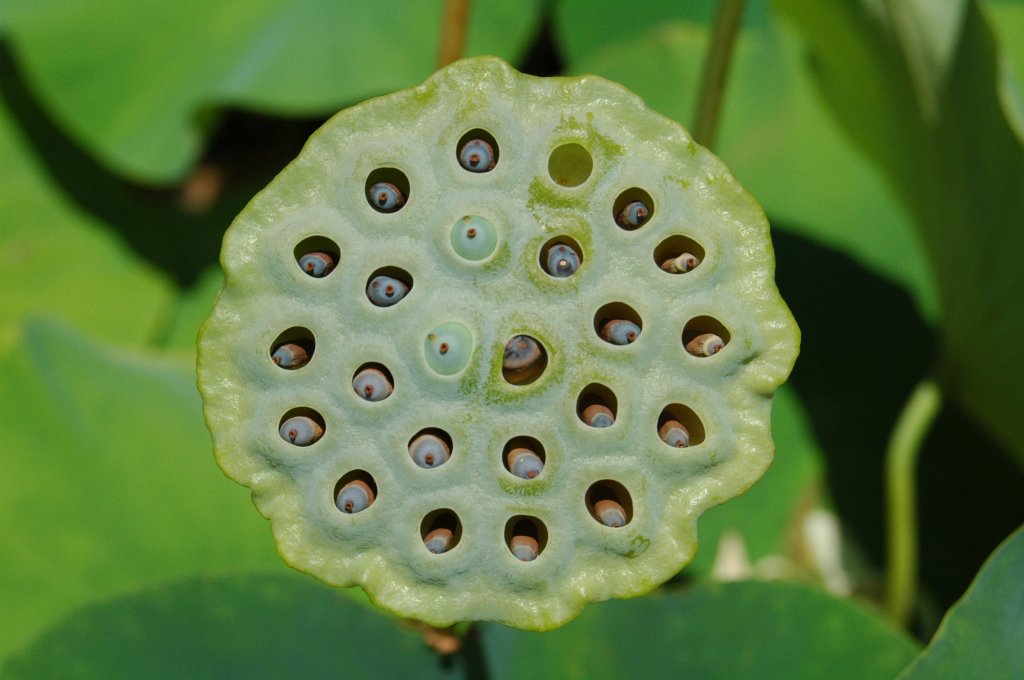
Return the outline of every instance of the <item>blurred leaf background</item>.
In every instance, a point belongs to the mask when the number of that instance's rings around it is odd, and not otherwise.
[[[591,605],[578,620],[553,633],[534,635],[484,623],[469,630],[458,653],[439,658],[420,630],[378,612],[357,592],[331,590],[281,565],[266,523],[214,464],[194,382],[194,338],[220,283],[217,259],[221,236],[234,214],[296,154],[307,136],[340,107],[422,81],[436,68],[441,0],[395,0],[383,11],[352,0],[184,1],[5,0],[0,10],[0,457],[0,673],[10,677],[262,677],[334,675],[343,667],[356,677],[623,677],[894,677],[913,661],[907,678],[956,677],[983,658],[988,678],[1024,676],[1024,536],[1008,539],[957,606],[987,557],[1024,521],[1024,60],[1024,3],[1019,0],[748,0],[732,62],[715,151],[763,205],[772,223],[780,288],[803,330],[802,355],[773,412],[777,463],[750,492],[700,519],[701,550],[693,564],[655,594],[638,600]],[[586,0],[478,0],[472,4],[465,54],[496,54],[534,75],[594,73],[622,82],[667,116],[691,126],[715,10],[712,0],[597,3]],[[891,433],[915,384],[935,378],[945,398],[920,450],[914,482],[920,555],[919,592],[908,630],[899,630],[881,614],[886,554],[885,454]]]

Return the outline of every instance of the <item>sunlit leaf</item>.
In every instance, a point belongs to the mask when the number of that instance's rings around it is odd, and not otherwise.
[[[852,602],[837,599],[807,587],[790,583],[741,582],[732,584],[698,586],[679,595],[657,595],[630,601],[610,601],[588,607],[576,621],[549,633],[528,633],[492,625],[484,626],[484,647],[493,680],[510,680],[528,677],[591,680],[630,678],[732,678],[840,680],[844,678],[889,680],[910,661],[920,647],[876,616]]]
[[[0,657],[56,618],[84,602],[135,581],[240,565],[279,565],[268,526],[253,509],[244,490],[224,478],[212,459],[190,361],[173,362],[93,341],[54,322],[29,321],[23,327],[19,343],[0,357],[0,393],[4,472],[0,477],[0,517],[4,517],[0,556],[0,600],[5,614],[0,618]]]
[[[275,574],[240,575],[196,578],[134,592],[78,609],[42,634],[23,651],[10,658],[0,672],[6,678],[118,679],[245,678],[387,678],[421,680],[464,677],[460,663],[446,663],[424,643],[422,636],[412,629],[400,627],[395,619],[355,604],[307,577]]]
[[[144,181],[165,182],[180,178],[198,154],[221,106],[230,105],[281,115],[324,115],[364,98],[417,84],[436,67],[441,2],[400,0],[381,7],[354,0],[186,0],[170,2],[67,0],[7,0],[0,11],[0,34],[8,33],[22,69],[48,110],[72,136],[115,171]],[[515,60],[522,56],[537,27],[539,0],[482,0],[473,3],[466,54],[494,54]]]
[[[965,595],[947,614],[941,626],[928,646],[899,679],[904,680],[942,680],[946,678],[1024,678],[1024,532],[1023,528],[1018,530],[997,549],[986,563]]]

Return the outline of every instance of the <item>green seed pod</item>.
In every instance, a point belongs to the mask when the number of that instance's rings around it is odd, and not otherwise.
[[[374,99],[338,114],[314,134],[299,156],[237,217],[224,239],[225,285],[199,340],[199,384],[218,462],[230,477],[250,488],[288,563],[336,586],[362,585],[376,603],[400,615],[444,627],[463,620],[491,620],[522,628],[549,629],[566,623],[589,601],[644,594],[677,573],[695,555],[699,514],[745,490],[763,474],[774,454],[769,430],[771,398],[795,362],[800,334],[773,282],[774,261],[765,215],[718,159],[624,88],[596,77],[543,79],[522,75],[494,57],[457,61],[417,88]],[[302,370],[283,370],[267,356],[294,336],[267,330],[298,328],[313,360]],[[366,293],[377,274],[415,282],[415,291],[399,304],[379,307]],[[727,347],[712,359],[694,359],[686,343],[711,332]],[[432,468],[416,437],[433,433],[454,455]],[[493,245],[469,236],[463,216],[485,216],[497,233]],[[605,322],[628,319],[644,332],[626,348]],[[582,413],[602,401],[615,426],[590,428]],[[345,256],[296,266],[296,256],[325,249]],[[284,427],[282,414],[313,417]],[[507,454],[526,445],[534,457]]]

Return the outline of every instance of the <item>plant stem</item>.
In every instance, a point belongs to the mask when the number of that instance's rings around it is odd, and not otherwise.
[[[714,146],[721,106],[733,48],[744,8],[745,0],[720,0],[716,12],[711,44],[706,57],[693,128],[694,139],[709,149]]]
[[[443,67],[459,59],[463,52],[470,8],[470,0],[445,0],[441,26],[441,36],[438,60],[438,68]]]
[[[917,583],[917,559],[916,466],[923,442],[941,408],[942,396],[938,384],[930,377],[918,383],[899,416],[889,442],[886,454],[886,480],[888,503],[888,556],[886,594],[886,609],[891,619],[901,626],[906,626],[916,599]]]

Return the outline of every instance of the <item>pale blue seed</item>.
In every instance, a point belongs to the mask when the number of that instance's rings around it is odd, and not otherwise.
[[[298,345],[293,343],[285,343],[276,348],[271,356],[274,363],[282,368],[291,369],[299,368],[304,365],[309,361],[309,356],[305,349]]]
[[[706,333],[697,336],[690,341],[685,346],[686,350],[692,355],[700,357],[709,357],[715,355],[723,349],[725,344],[721,337],[712,333]]]
[[[386,375],[380,370],[373,368],[366,368],[359,371],[353,379],[353,388],[357,395],[366,400],[372,402],[380,401],[390,396],[393,390],[393,385]]]
[[[426,362],[431,369],[442,375],[452,375],[461,371],[469,362],[473,349],[473,339],[468,327],[458,322],[447,322],[436,327],[427,334],[424,341],[424,353]]]
[[[529,449],[521,448],[515,448],[508,453],[507,460],[509,468],[513,475],[525,479],[534,479],[543,471],[544,463],[538,455]]]
[[[604,324],[600,332],[600,336],[605,340],[610,343],[618,345],[626,345],[635,341],[641,332],[639,325],[627,320],[611,320]]]
[[[601,404],[592,404],[584,409],[582,416],[583,421],[587,424],[593,427],[600,428],[608,427],[614,424],[615,420],[615,416],[609,408]]]
[[[647,220],[650,214],[649,208],[645,202],[637,200],[629,203],[622,209],[616,219],[619,225],[625,228],[635,228],[644,224]]]
[[[538,342],[528,335],[516,335],[506,343],[503,354],[503,368],[507,371],[516,371],[526,369],[541,359],[542,351]]]
[[[518,535],[510,538],[510,549],[514,556],[519,560],[528,562],[536,559],[539,553],[539,545],[536,539],[528,536]]]
[[[371,186],[368,192],[368,197],[371,204],[374,208],[381,212],[394,212],[403,206],[405,202],[405,198],[400,189],[392,183],[384,182],[378,182]]]
[[[626,512],[620,504],[613,500],[600,500],[594,504],[594,512],[600,522],[606,526],[616,528],[624,526],[627,522]]]
[[[310,418],[305,416],[294,416],[287,419],[280,425],[279,432],[281,438],[288,442],[297,446],[307,446],[316,442],[323,434],[323,429],[317,422]]]
[[[310,252],[302,256],[299,260],[299,267],[308,275],[315,278],[322,278],[331,272],[335,266],[335,262],[333,257],[326,253],[320,252]]]
[[[574,248],[566,244],[556,244],[549,249],[546,261],[546,268],[548,273],[555,277],[562,278],[570,276],[577,271],[580,265],[580,257]]]
[[[663,424],[659,430],[659,436],[667,445],[679,448],[689,447],[690,443],[690,435],[686,427],[676,420],[669,420]]]
[[[372,489],[366,483],[359,479],[355,479],[344,485],[338,494],[336,501],[336,505],[339,510],[347,514],[353,514],[364,510],[371,505],[375,499],[375,495]]]
[[[446,528],[440,528],[430,531],[424,538],[424,544],[431,553],[440,554],[447,552],[450,547],[454,537],[452,531]]]
[[[685,252],[678,256],[665,261],[661,264],[661,268],[665,271],[674,274],[685,273],[693,269],[700,264],[700,259],[691,253]]]
[[[491,171],[496,165],[496,157],[493,148],[489,143],[482,139],[471,139],[464,144],[460,150],[459,155],[459,160],[462,167],[472,172],[481,173]]]
[[[409,453],[415,463],[420,467],[428,469],[435,468],[446,462],[450,456],[450,450],[446,442],[441,438],[432,434],[424,434],[414,439],[408,446]]]
[[[497,232],[491,221],[479,216],[466,216],[456,221],[452,228],[450,236],[450,240],[452,247],[458,255],[468,260],[477,261],[487,258],[494,252],[497,244]]]
[[[387,307],[395,304],[404,298],[409,290],[409,286],[402,280],[384,275],[380,275],[373,278],[368,285],[366,291],[367,296],[374,305],[381,307]]]

